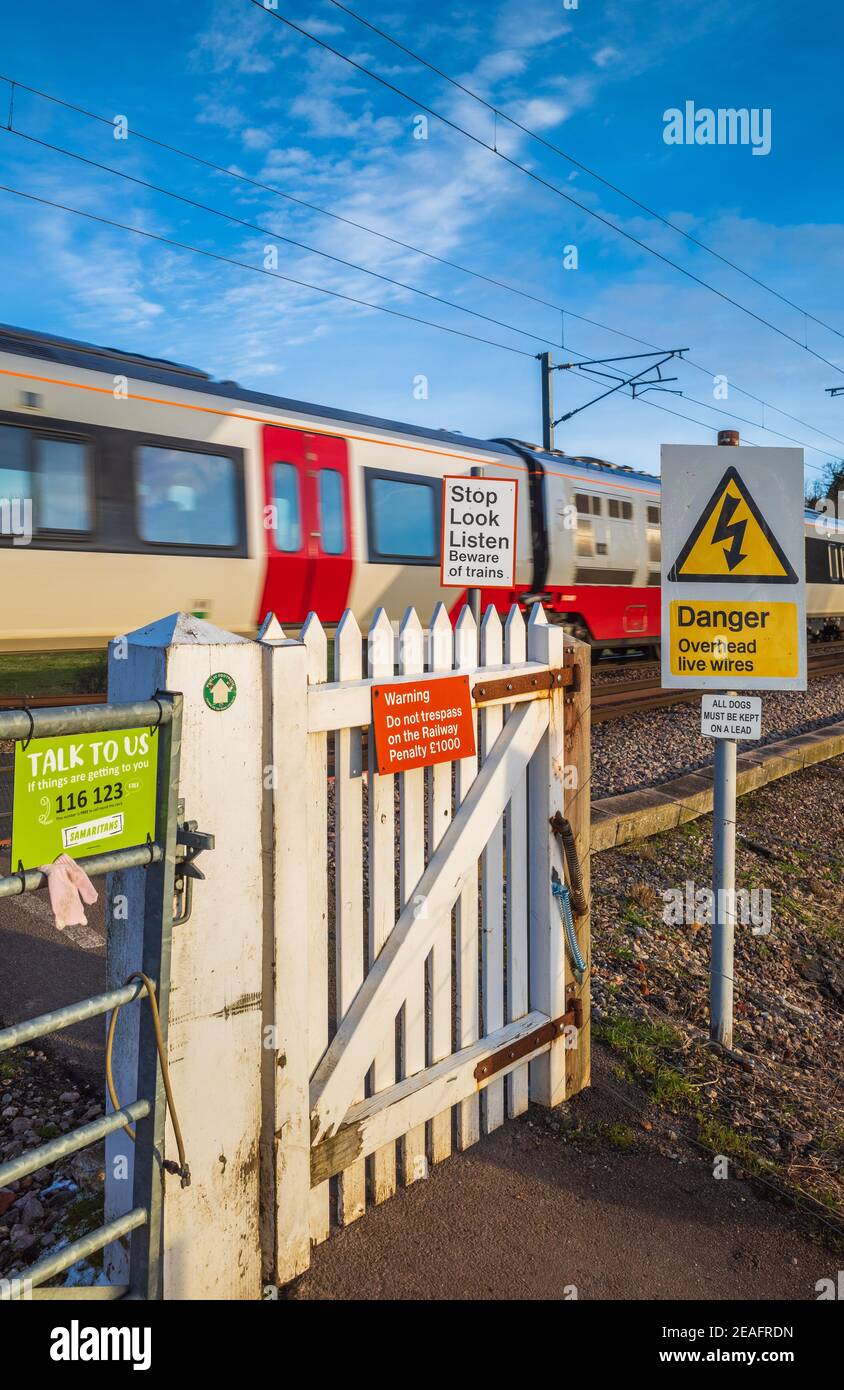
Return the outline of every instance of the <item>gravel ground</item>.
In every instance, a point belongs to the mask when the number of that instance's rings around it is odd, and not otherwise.
[[[750,924],[736,929],[734,1046],[752,1060],[752,1072],[714,1053],[707,1046],[710,931],[703,911],[693,910],[679,926],[665,920],[665,890],[707,887],[711,881],[711,820],[708,816],[679,829],[593,858],[593,1003],[597,1034],[617,1049],[622,1073],[646,1085],[679,1115],[692,1116],[700,1140],[718,1153],[733,1155],[748,1170],[805,1195],[844,1220],[844,758],[839,758],[769,785],[738,802],[737,886],[770,892],[770,934],[756,936]]]
[[[700,736],[700,705],[696,702],[641,713],[594,726],[592,733],[593,795],[596,799],[658,784],[688,771],[712,764],[713,742]],[[766,692],[762,694],[762,721],[763,737],[759,740],[742,740],[741,751],[751,751],[756,747],[790,735],[812,730],[844,718],[844,674],[814,678],[806,692]]]
[[[7,1277],[37,1262],[46,1250],[59,1248],[100,1225],[103,1218],[103,1151],[100,1143],[0,1189],[0,1278]],[[67,1071],[43,1052],[23,1047],[0,1057],[0,1157],[4,1162],[103,1115],[103,1100],[90,1089],[71,1079]],[[84,1273],[81,1265],[74,1268],[72,1282],[88,1282],[102,1261],[102,1255],[95,1255]],[[63,1275],[49,1283],[63,1283],[67,1277]]]

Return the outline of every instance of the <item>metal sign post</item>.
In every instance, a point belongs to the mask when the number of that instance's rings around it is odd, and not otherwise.
[[[714,916],[712,932],[710,986],[710,1036],[728,1049],[733,1049],[733,983],[735,907],[736,765],[736,740],[732,738],[718,738],[715,744],[713,824],[713,878]]]
[[[710,1036],[725,1048],[732,1049],[735,921],[736,737],[758,737],[758,700],[731,699],[739,691],[773,689],[806,690],[805,561],[802,451],[795,449],[740,448],[736,431],[722,431],[717,446],[662,446],[662,686],[729,692],[702,709],[702,731],[715,739],[713,823],[713,912],[710,991]]]

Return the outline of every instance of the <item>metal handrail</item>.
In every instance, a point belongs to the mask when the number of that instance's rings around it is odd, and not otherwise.
[[[147,989],[142,981],[135,981],[117,989],[47,1013],[20,1024],[14,1024],[0,1030],[0,1052],[4,1051],[102,1014],[133,1000]]]
[[[25,706],[16,710],[0,711],[0,739],[20,741],[49,736],[91,732],[104,732],[146,725],[152,728],[169,724],[173,719],[172,705],[169,701],[154,699],[134,702],[30,709]]]
[[[45,1257],[20,1275],[15,1275],[14,1279],[25,1298],[27,1290],[68,1269],[77,1262],[104,1248],[108,1244],[147,1223],[149,1213],[143,1208],[135,1208],[129,1213],[106,1224],[91,1233]],[[100,1286],[84,1291],[86,1295],[103,1298],[116,1298],[125,1297],[126,1286]],[[11,1287],[5,1289],[0,1285],[0,1301],[16,1301]],[[53,1297],[64,1297],[68,1292],[64,1289],[48,1290]]]
[[[141,846],[128,848],[77,860],[78,865],[92,878],[134,867],[142,867],[162,861],[163,851],[159,844],[152,842]],[[16,896],[48,886],[48,875],[41,869],[29,869],[0,878],[0,898]]]
[[[151,1112],[151,1103],[145,1099],[140,1099],[114,1112],[103,1116],[0,1165],[0,1187],[6,1186],[50,1164],[90,1146],[133,1121],[146,1117]]]

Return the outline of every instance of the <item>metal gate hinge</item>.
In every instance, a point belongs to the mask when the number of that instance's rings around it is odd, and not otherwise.
[[[478,705],[505,699],[510,696],[527,694],[546,695],[553,690],[565,688],[579,689],[579,683],[577,675],[579,668],[574,666],[541,671],[536,674],[529,673],[490,681],[480,681],[475,684],[472,690],[473,701]]]
[[[581,1028],[583,1019],[581,999],[573,999],[567,1013],[552,1021],[547,1022],[521,1039],[512,1043],[479,1062],[474,1070],[474,1077],[479,1083],[483,1083],[507,1066],[563,1035],[568,1027]]]
[[[177,825],[176,843],[177,847],[177,856],[174,874],[174,892],[181,905],[181,911],[173,920],[173,926],[181,925],[188,921],[192,910],[192,886],[194,880],[204,880],[205,875],[195,863],[196,858],[203,852],[213,850],[215,846],[215,838],[213,834],[198,831],[196,821],[180,821]],[[183,812],[183,806],[180,802],[180,812]]]

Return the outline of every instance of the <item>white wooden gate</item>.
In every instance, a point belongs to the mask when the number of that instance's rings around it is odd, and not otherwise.
[[[274,903],[265,1054],[263,1172],[265,1252],[275,1282],[284,1283],[308,1268],[311,1245],[404,1186],[428,1175],[428,1164],[441,1161],[536,1103],[555,1106],[589,1082],[589,980],[575,986],[552,886],[552,868],[566,876],[548,821],[559,811],[573,824],[588,898],[589,840],[589,651],[534,610],[527,626],[515,607],[504,625],[490,608],[478,633],[469,609],[464,609],[454,629],[440,604],[426,632],[411,608],[396,633],[383,610],[376,615],[366,645],[350,611],[336,629],[331,682],[327,634],[311,614],[297,640],[287,640],[273,619],[262,630],[270,711],[268,784],[273,793],[267,840],[268,901]],[[386,777],[363,772],[373,681],[456,671],[469,673],[477,726],[478,757]],[[587,915],[577,922],[581,953],[588,959],[589,925]],[[329,740],[333,741],[333,781],[329,777]]]

